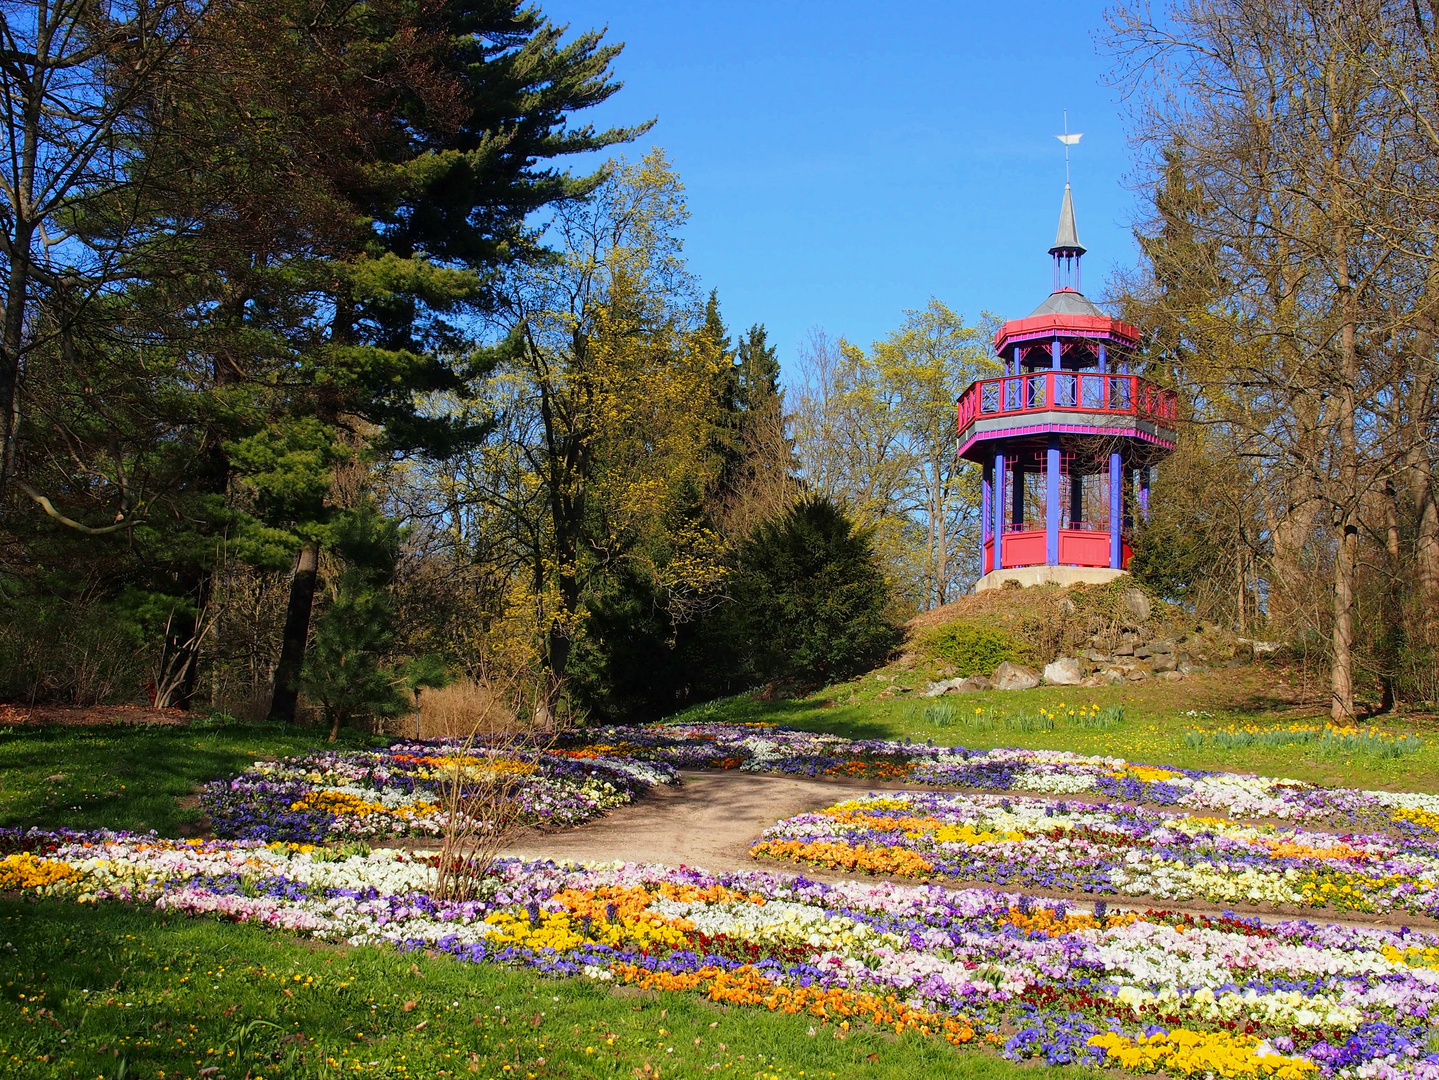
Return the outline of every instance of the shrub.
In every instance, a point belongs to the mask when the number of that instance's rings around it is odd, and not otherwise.
[[[301,674],[300,688],[308,697],[321,703],[330,722],[330,741],[334,741],[340,729],[362,715],[379,718],[395,717],[406,711],[408,704],[400,692],[402,678],[382,659],[393,644],[392,609],[384,592],[349,578],[342,582],[339,595],[316,624],[313,644]]]
[[[82,707],[144,700],[150,660],[158,651],[159,637],[121,601],[87,596],[78,590],[68,595],[58,590],[48,595],[9,590],[0,582],[0,699],[28,703],[54,703]]]
[[[841,508],[824,497],[803,500],[779,516],[761,524],[739,548],[731,591],[731,634],[749,674],[762,681],[789,680],[805,683],[845,679],[879,662],[898,643],[900,635],[886,614],[891,598],[868,530],[856,528]]]
[[[952,666],[958,675],[990,674],[1001,662],[1021,660],[1022,648],[1013,635],[998,629],[976,626],[960,622],[952,622],[938,627],[924,635],[920,642],[921,648],[931,656]]]

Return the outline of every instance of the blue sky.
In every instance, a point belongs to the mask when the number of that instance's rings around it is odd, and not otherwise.
[[[544,13],[577,29],[608,25],[608,39],[627,43],[616,68],[626,87],[589,117],[596,123],[627,123],[658,116],[658,124],[626,155],[639,157],[651,144],[664,147],[686,185],[691,215],[685,250],[705,288],[718,288],[724,318],[734,331],[763,321],[788,369],[811,326],[865,345],[898,325],[904,312],[936,296],[973,320],[983,310],[1011,319],[1028,314],[1050,291],[1049,259],[1064,182],[1060,111],[1069,109],[1070,129],[1085,133],[1071,165],[1087,295],[1098,297],[1113,268],[1134,263],[1130,225],[1136,198],[1125,182],[1130,166],[1117,92],[1103,82],[1109,64],[1093,40],[1103,21],[1100,3],[913,1],[904,5],[848,0],[538,0]]]

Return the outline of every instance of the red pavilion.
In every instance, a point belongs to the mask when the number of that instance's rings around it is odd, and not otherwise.
[[[1070,187],[1065,185],[1056,242],[1050,249],[1054,269],[1053,292],[1030,316],[1005,322],[993,342],[1005,375],[972,383],[958,400],[958,454],[983,468],[981,575],[976,592],[1014,580],[1024,584],[1108,581],[1128,568],[1134,519],[1146,515],[1152,468],[1176,447],[1176,394],[1129,372],[1139,335],[1136,327],[1109,316],[1081,293],[1080,262],[1085,249],[1078,239]]]

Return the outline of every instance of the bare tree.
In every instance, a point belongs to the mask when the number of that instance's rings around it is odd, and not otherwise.
[[[38,346],[59,340],[63,348],[71,327],[84,308],[125,276],[129,230],[124,208],[145,179],[129,168],[146,121],[143,105],[154,101],[157,83],[169,76],[191,29],[204,12],[204,0],[137,0],[97,4],[89,0],[9,0],[0,6],[0,204],[0,480],[0,500],[13,476],[16,438],[22,409],[21,386],[25,357]],[[19,481],[17,485],[56,522],[92,535],[128,528],[129,505],[123,501],[115,523],[88,527],[61,514],[44,494]],[[88,206],[106,206],[110,224],[102,240],[75,232]]]
[[[1398,444],[1381,436],[1386,422],[1380,403],[1393,391],[1388,348],[1396,324],[1382,290],[1403,252],[1392,226],[1398,204],[1391,194],[1402,171],[1397,99],[1382,77],[1386,27],[1399,17],[1399,6],[1380,0],[1348,0],[1313,4],[1264,0],[1179,0],[1158,20],[1146,10],[1122,9],[1110,13],[1111,42],[1119,59],[1118,79],[1132,91],[1138,144],[1159,176],[1163,157],[1178,161],[1202,197],[1189,210],[1199,248],[1212,252],[1219,286],[1204,309],[1183,313],[1187,323],[1208,323],[1207,343],[1230,338],[1217,357],[1194,357],[1185,374],[1202,382],[1206,418],[1237,428],[1249,452],[1262,460],[1280,503],[1271,514],[1272,566],[1283,604],[1292,611],[1302,572],[1298,565],[1327,507],[1328,541],[1321,561],[1330,564],[1331,713],[1338,719],[1354,715],[1355,592],[1368,494],[1390,467]]]

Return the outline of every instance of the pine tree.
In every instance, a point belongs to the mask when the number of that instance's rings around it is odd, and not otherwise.
[[[738,551],[729,619],[732,639],[747,671],[758,680],[792,680],[811,685],[847,678],[882,658],[901,638],[886,614],[891,597],[868,531],[856,528],[842,509],[822,496],[801,501],[780,516],[760,525]]]
[[[360,716],[385,717],[399,715],[407,706],[401,690],[406,678],[390,662],[390,651],[395,643],[394,610],[388,592],[399,551],[400,533],[395,523],[381,514],[371,502],[363,502],[357,510],[338,515],[331,526],[333,551],[345,564],[334,584],[334,599],[315,627],[315,641],[298,683],[307,695],[322,704],[329,723],[332,742],[340,729]]]

